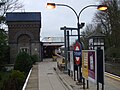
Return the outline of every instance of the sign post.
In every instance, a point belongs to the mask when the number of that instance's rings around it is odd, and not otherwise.
[[[105,73],[104,64],[104,53],[102,49],[98,48],[97,51],[97,90],[99,90],[99,83],[103,84],[102,85],[102,90],[104,90],[104,71]]]

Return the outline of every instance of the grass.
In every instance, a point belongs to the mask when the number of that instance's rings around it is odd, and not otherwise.
[[[1,71],[0,72],[0,78],[1,76],[0,81],[0,90],[1,90],[1,89],[3,85],[4,80],[7,80],[11,72]]]
[[[107,63],[105,66],[106,71],[110,73],[114,74],[118,76],[120,76],[120,63]]]

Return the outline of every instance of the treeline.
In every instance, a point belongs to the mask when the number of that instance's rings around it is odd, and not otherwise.
[[[120,0],[101,0],[101,2],[99,3],[104,4],[108,6],[108,10],[107,10],[103,12],[104,11],[99,11],[94,15],[93,22],[92,24],[87,25],[85,29],[82,33],[84,36],[83,38],[82,36],[82,39],[87,49],[88,45],[88,42],[86,42],[88,36],[94,32],[95,31],[99,32],[105,35],[105,55],[107,60],[107,57],[110,61],[110,59],[112,60],[113,58],[118,59],[120,58]]]

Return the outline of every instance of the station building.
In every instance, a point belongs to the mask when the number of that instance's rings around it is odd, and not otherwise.
[[[41,45],[40,40],[41,24],[41,12],[12,12],[11,14],[11,12],[6,14],[6,19],[8,27],[9,44],[10,48],[10,63],[14,63],[15,61],[15,59],[17,55],[20,51],[24,51],[32,55],[36,54],[37,55],[38,55],[40,59],[41,57]]]

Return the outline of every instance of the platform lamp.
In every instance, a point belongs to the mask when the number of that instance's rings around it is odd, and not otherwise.
[[[78,14],[75,10],[75,9],[68,5],[64,4],[48,3],[47,4],[47,8],[49,9],[53,9],[57,7],[55,6],[60,6],[67,7],[73,11],[77,19],[77,27],[78,31],[77,29],[78,35],[78,42],[81,43],[80,38],[80,28],[81,30],[80,17],[81,14],[86,8],[91,7],[97,7],[98,10],[103,11],[107,10],[108,7],[105,5],[89,5],[82,8]],[[82,65],[82,61],[81,60],[80,71],[80,81],[82,81],[82,74],[81,69]]]

